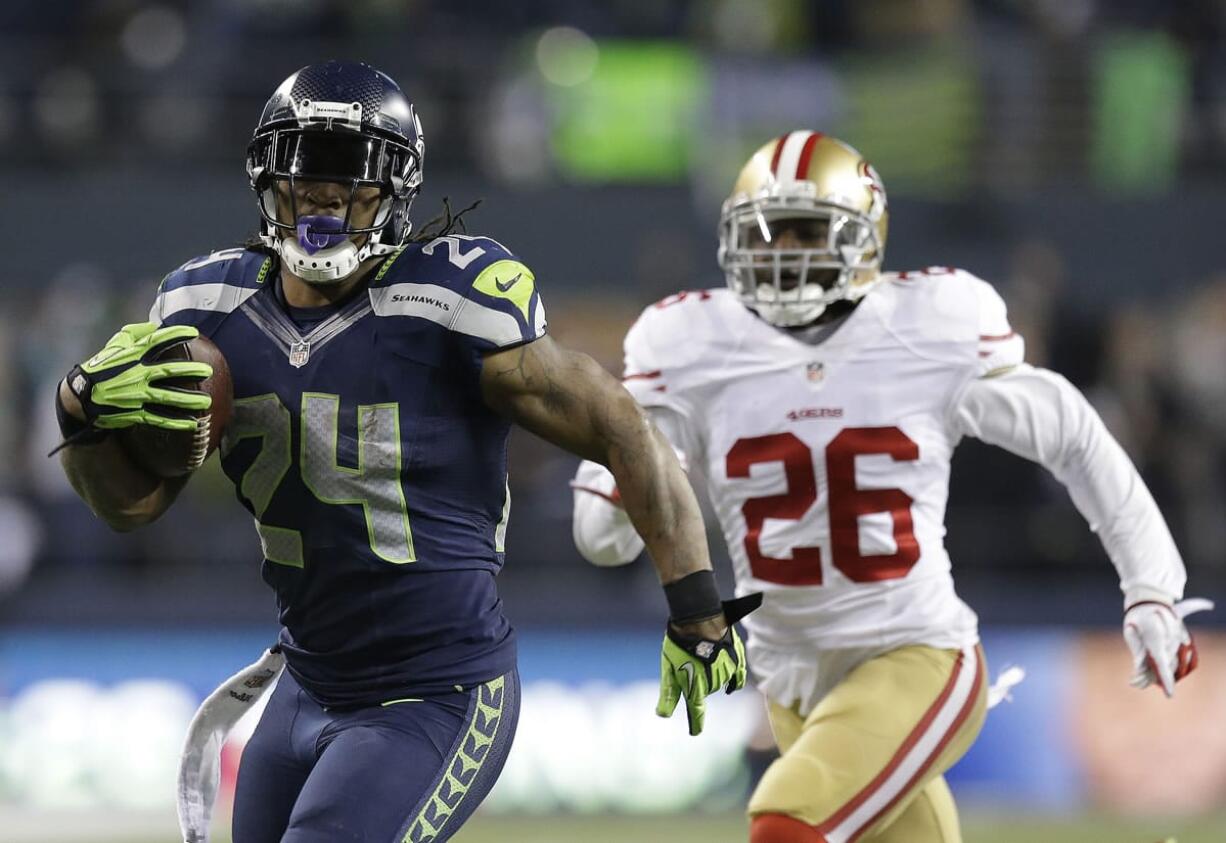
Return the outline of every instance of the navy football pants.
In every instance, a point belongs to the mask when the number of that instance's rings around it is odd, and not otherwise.
[[[234,808],[233,843],[441,843],[451,837],[487,795],[505,763],[518,721],[520,689],[516,671],[463,692],[347,711],[326,711],[312,701],[286,670],[241,758]]]

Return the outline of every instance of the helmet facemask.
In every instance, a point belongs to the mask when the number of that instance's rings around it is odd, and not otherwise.
[[[751,199],[742,195],[726,202],[721,218],[719,260],[729,286],[744,304],[772,324],[781,327],[803,326],[819,318],[831,304],[840,301],[857,301],[878,279],[882,250],[875,225],[864,213],[834,203],[814,200],[803,183],[791,191]]]
[[[264,224],[260,239],[281,255],[292,273],[311,284],[332,284],[348,278],[367,258],[392,252],[407,240],[410,228],[408,210],[421,185],[421,137],[415,147],[372,132],[333,128],[330,121],[321,125],[288,126],[258,133],[249,146],[247,166]],[[302,213],[298,200],[304,182],[330,182],[347,191],[344,217]],[[370,221],[352,218],[362,193],[377,189],[379,202]],[[282,194],[281,211],[278,206],[278,191]]]

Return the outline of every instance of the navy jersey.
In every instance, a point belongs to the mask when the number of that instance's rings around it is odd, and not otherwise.
[[[531,271],[492,238],[452,235],[409,245],[383,260],[365,289],[319,323],[300,330],[278,298],[275,260],[253,251],[234,248],[191,261],[165,278],[149,318],[157,323],[194,325],[218,345],[231,367],[236,408],[221,445],[222,467],[255,520],[264,555],[263,577],[276,591],[288,670],[320,704],[335,707],[361,705],[474,685],[509,672],[515,663],[514,639],[495,589],[510,505],[505,458],[509,424],[481,401],[479,378],[482,354],[534,340],[545,332],[545,316]]]

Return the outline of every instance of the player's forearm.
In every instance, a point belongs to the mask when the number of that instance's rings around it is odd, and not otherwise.
[[[694,572],[711,568],[703,522],[696,498],[670,444],[628,395],[632,406],[625,409],[625,417],[617,428],[606,433],[606,464],[614,475],[624,508],[645,544],[662,583],[666,585]]]
[[[576,548],[583,557],[596,566],[607,567],[627,564],[638,558],[644,550],[644,544],[622,506],[621,497],[612,474],[606,467],[586,459],[579,467],[571,485],[574,496],[572,521],[573,525],[572,533]]]
[[[93,445],[71,445],[60,452],[61,464],[72,487],[96,515],[117,531],[129,531],[156,519],[168,508],[186,482],[186,478],[175,480],[162,480],[141,470],[126,455],[115,436],[111,436]],[[69,413],[79,418],[79,404],[61,383],[60,398]]]

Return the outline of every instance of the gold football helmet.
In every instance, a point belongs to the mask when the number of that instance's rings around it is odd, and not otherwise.
[[[792,131],[761,147],[744,167],[721,211],[719,261],[731,289],[745,305],[776,326],[794,327],[814,322],[834,301],[858,301],[877,282],[887,235],[888,210],[885,189],[875,170],[855,149],[832,137],[810,131]]]

